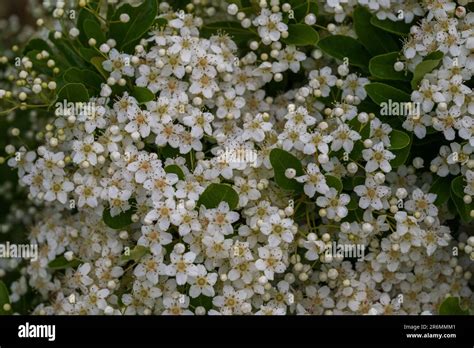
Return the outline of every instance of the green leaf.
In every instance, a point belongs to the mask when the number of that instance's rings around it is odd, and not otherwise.
[[[62,255],[57,257],[53,260],[48,263],[48,268],[56,270],[60,270],[70,268],[75,268],[81,264],[80,260],[74,259],[70,261],[69,261]]]
[[[133,51],[135,44],[150,28],[154,22],[157,15],[158,9],[157,0],[145,0],[140,6],[134,7],[128,4],[124,4],[118,8],[112,18],[114,22],[110,26],[110,37],[114,38],[117,42],[117,49],[128,52]],[[120,14],[128,14],[130,18],[129,23],[124,23],[120,22]]]
[[[55,46],[69,64],[71,66],[80,67],[84,67],[85,63],[81,56],[75,51],[72,40],[67,39],[63,38],[55,39],[53,31],[49,35],[49,39]]]
[[[451,186],[453,191],[459,198],[463,198],[465,194],[464,193],[464,189],[465,185],[462,176],[457,176],[453,181],[452,179]]]
[[[390,134],[390,142],[391,144],[389,148],[391,150],[397,150],[402,149],[409,145],[410,143],[410,136],[404,132],[396,130],[392,130]]]
[[[392,52],[390,53],[382,54],[374,57],[370,60],[369,65],[369,70],[372,76],[380,79],[387,80],[391,80],[410,81],[412,78],[412,73],[403,71],[398,72],[394,70],[394,65],[398,60],[399,56],[399,52]]]
[[[259,39],[258,35],[252,32],[248,29],[243,28],[239,22],[227,21],[222,22],[216,22],[207,24],[201,29],[201,33],[203,36],[208,38],[212,35],[216,35],[220,33],[227,33],[233,40],[236,44],[241,45],[246,44],[250,41],[254,39]]]
[[[353,16],[355,30],[358,38],[369,52],[374,55],[400,50],[397,42],[390,34],[371,24],[372,14],[364,7],[359,6],[355,10]]]
[[[125,263],[129,261],[132,261],[137,262],[144,256],[150,252],[149,248],[140,245],[136,245],[129,253],[122,255],[120,261]]]
[[[282,40],[287,44],[299,46],[307,46],[312,45],[310,46],[316,45],[319,40],[319,35],[317,31],[309,25],[305,24],[289,24],[288,27],[289,36],[285,39]]]
[[[404,147],[404,148],[397,150],[391,150],[392,153],[396,156],[390,163],[392,167],[392,168],[396,168],[404,164],[407,160],[410,154],[411,147],[412,145],[412,140],[410,136],[410,141],[409,145]]]
[[[342,191],[343,187],[342,181],[338,178],[330,175],[325,175],[326,182],[329,187],[332,187],[336,189],[339,194]]]
[[[177,165],[172,164],[165,167],[164,169],[166,173],[173,173],[177,175],[180,180],[184,180],[185,178],[185,176],[183,170]]]
[[[457,297],[447,297],[441,304],[439,308],[439,314],[442,315],[469,315],[469,311],[470,310],[466,309],[465,310],[460,307],[460,299]]]
[[[10,304],[9,294],[7,286],[5,285],[3,281],[0,280],[0,315],[4,315],[9,313],[11,311],[5,311],[2,307],[6,304]]]
[[[86,34],[88,39],[93,38],[97,41],[97,45],[102,45],[101,44],[106,42],[106,37],[104,32],[101,27],[99,22],[96,20],[87,19],[84,21],[84,25],[83,30],[84,30]]]
[[[474,209],[474,202],[470,204],[466,204],[463,199],[464,193],[463,194],[464,185],[462,176],[457,176],[451,183],[451,198],[462,221],[468,224],[472,219],[470,215],[470,211]]]
[[[94,21],[98,23],[100,25],[99,19],[92,13],[86,9],[82,8],[79,12],[77,19],[77,29],[78,27],[80,33],[79,35],[79,39],[82,44],[87,47],[88,45],[88,38],[85,29],[85,21],[88,20]],[[95,9],[97,8],[97,4],[92,3],[94,2],[89,2],[89,4],[88,5]]]
[[[448,175],[447,177],[437,177],[434,181],[429,191],[431,193],[433,193],[437,195],[435,202],[434,202],[436,206],[439,206],[443,204],[449,199],[450,195],[450,187],[451,179]]]
[[[168,144],[168,145],[159,148],[159,154],[162,160],[164,160],[168,158],[175,158],[180,155],[180,153],[178,148],[174,148],[172,147]]]
[[[103,220],[106,225],[113,229],[122,229],[128,226],[133,222],[131,216],[137,211],[133,208],[130,209],[117,215],[112,217],[110,213],[110,208],[108,208],[103,210]]]
[[[401,36],[408,36],[408,35],[410,31],[411,25],[410,23],[406,23],[403,21],[399,21],[395,22],[389,19],[383,20],[378,19],[375,15],[370,20],[371,24],[377,27],[393,34],[395,34]]]
[[[417,89],[419,83],[423,78],[426,74],[430,72],[439,66],[443,57],[443,52],[436,51],[426,56],[424,60],[417,65],[415,69],[413,78],[411,82],[411,86],[413,89]]]
[[[350,201],[347,206],[347,209],[350,210],[355,210],[359,207],[358,204],[358,197],[354,195],[351,195],[350,200]]]
[[[222,202],[224,201],[228,203],[230,210],[234,210],[237,206],[239,201],[239,197],[237,193],[229,184],[223,184],[211,183],[200,196],[198,201],[197,206],[204,205],[207,209],[215,208]]]
[[[90,62],[91,60],[92,59],[97,56],[97,51],[91,48],[81,47],[79,49],[79,53],[82,58],[86,61]]]
[[[88,102],[90,98],[87,90],[85,86],[81,83],[67,83],[58,93],[57,100],[66,100],[69,102]]]
[[[352,37],[340,35],[334,35],[321,39],[318,44],[318,45],[324,52],[333,57],[340,60],[348,59],[348,64],[359,67],[365,71],[369,71],[367,65],[371,57],[369,53],[361,43]]]
[[[365,85],[365,89],[370,97],[375,103],[379,105],[390,100],[397,102],[408,102],[411,100],[409,94],[403,91],[389,85],[377,82]]]
[[[274,170],[275,176],[275,181],[277,185],[284,189],[291,190],[301,191],[304,185],[293,179],[288,179],[285,174],[286,169],[291,168],[295,169],[296,173],[296,176],[300,176],[304,175],[304,171],[301,162],[295,156],[284,150],[280,149],[273,149],[270,153],[270,161]]]
[[[103,81],[100,75],[93,71],[88,69],[80,69],[75,67],[71,67],[65,72],[63,77],[65,82],[70,83],[83,83],[87,86],[93,89],[98,91],[100,90],[100,86]]]
[[[91,59],[90,60],[91,63],[104,78],[107,79],[109,75],[110,74],[106,71],[104,69],[102,64],[105,59],[103,57],[99,56],[98,56]]]
[[[305,16],[310,13],[317,15],[318,13],[318,6],[316,1],[312,0],[289,0],[288,2],[292,7],[293,12],[294,16],[294,20],[298,21],[299,22],[303,21]]]
[[[134,86],[131,95],[135,97],[139,104],[142,104],[151,101],[155,99],[155,94],[145,87],[140,87]]]
[[[51,49],[47,42],[41,39],[37,38],[32,38],[27,44],[23,50],[23,54],[25,55],[29,52],[33,50],[41,51],[45,50],[46,51],[51,52]]]

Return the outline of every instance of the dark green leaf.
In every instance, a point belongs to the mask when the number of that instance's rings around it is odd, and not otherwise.
[[[33,50],[36,50],[40,52],[44,50],[50,52],[51,52],[51,49],[47,42],[41,39],[37,38],[32,38],[28,43],[23,50],[23,54],[25,55],[29,52]]]
[[[80,55],[76,52],[71,40],[63,38],[57,39],[54,38],[54,34],[52,31],[49,35],[49,39],[55,46],[69,64],[70,66],[81,67],[85,67],[84,61]]]
[[[164,169],[166,173],[173,173],[177,175],[180,180],[184,180],[185,178],[185,176],[183,170],[177,165],[172,164],[165,167]]]
[[[9,294],[8,289],[4,283],[4,282],[0,280],[0,315],[4,315],[9,313],[11,311],[5,311],[2,307],[6,304],[10,304]]]
[[[88,20],[94,21],[98,23],[100,25],[99,19],[92,13],[86,9],[82,8],[79,12],[77,19],[77,28],[78,28],[80,32],[79,37],[80,42],[85,46],[88,46],[88,38],[84,28],[85,28],[85,21]],[[90,2],[89,1],[89,5],[90,7],[91,5],[94,10],[97,6],[97,4]]]
[[[288,2],[292,7],[294,18],[297,22],[299,22],[303,21],[305,16],[310,13],[317,15],[318,13],[318,6],[316,1],[312,0],[289,0]]]
[[[201,33],[204,37],[208,37],[222,33],[226,33],[239,45],[247,44],[249,41],[260,38],[256,34],[252,32],[248,29],[243,28],[239,22],[226,21],[224,22],[216,22],[207,24],[201,29]]]
[[[58,270],[70,268],[75,268],[81,264],[80,260],[74,259],[70,261],[69,261],[62,255],[57,257],[53,260],[48,263],[48,268],[56,270]]]
[[[386,84],[376,82],[365,85],[365,89],[370,97],[375,103],[379,105],[384,102],[388,103],[389,100],[397,102],[408,102],[411,100],[409,94],[403,91]]]
[[[368,71],[368,63],[370,59],[370,55],[361,43],[352,37],[340,35],[335,35],[324,38],[319,41],[318,45],[324,52],[333,57],[340,60],[348,59],[348,63],[361,68],[366,71]]]
[[[355,10],[353,16],[355,30],[359,39],[365,47],[372,55],[376,55],[399,50],[399,47],[397,42],[390,34],[371,24],[372,14],[364,7],[359,6]]]
[[[113,229],[122,229],[132,224],[132,216],[135,212],[135,209],[133,208],[130,209],[117,215],[112,217],[110,213],[110,209],[108,208],[103,210],[103,220],[106,225]]]
[[[81,83],[67,83],[58,93],[57,100],[65,100],[69,102],[89,102],[89,95],[87,90],[85,86]]]
[[[410,143],[410,136],[404,132],[396,130],[392,130],[390,134],[390,141],[391,145],[390,146],[390,150],[397,150],[402,149],[409,145]]]
[[[342,191],[343,187],[342,181],[338,178],[330,175],[325,175],[326,182],[329,187],[332,187],[336,189],[339,194]]]
[[[65,72],[63,77],[65,82],[70,83],[79,83],[83,82],[87,86],[93,89],[98,91],[100,90],[100,86],[103,80],[97,73],[88,69],[82,69],[71,67]]]
[[[411,25],[410,23],[406,23],[403,21],[399,21],[395,22],[389,19],[383,20],[378,19],[375,15],[370,20],[371,24],[372,24],[377,27],[386,31],[400,36],[406,36],[408,35],[410,31]]]
[[[369,70],[372,76],[385,80],[393,80],[410,81],[412,78],[412,73],[403,71],[398,72],[394,70],[394,65],[398,60],[399,52],[392,52],[385,54],[379,55],[372,58],[369,63]]]
[[[209,209],[218,207],[219,203],[224,201],[228,203],[230,210],[234,210],[237,206],[239,201],[239,197],[237,193],[231,186],[226,184],[211,183],[200,196],[197,204],[198,206],[203,205]]]
[[[457,176],[451,183],[451,199],[453,202],[460,217],[463,222],[468,223],[472,220],[470,213],[474,208],[474,203],[466,204],[463,199],[464,194],[463,191],[464,185],[462,176]]]
[[[97,41],[97,45],[99,45],[106,42],[106,37],[98,21],[89,19],[84,20],[84,30],[86,34],[88,39],[93,38]]]
[[[407,160],[410,154],[410,152],[412,144],[412,140],[410,137],[410,141],[409,145],[404,147],[404,148],[397,150],[391,150],[392,153],[396,156],[390,163],[392,167],[392,168],[396,168],[404,164]]]
[[[147,33],[154,22],[157,15],[158,9],[157,0],[145,0],[140,6],[134,7],[128,4],[124,4],[118,8],[113,16],[112,20],[116,22],[111,24],[110,29],[110,37],[114,38],[117,42],[117,48],[127,52],[132,52],[135,45],[142,36]],[[120,22],[120,14],[127,14],[131,17],[128,23],[124,23]]]
[[[447,297],[441,304],[439,308],[439,314],[442,315],[469,315],[469,310],[467,309],[462,309],[460,306],[460,299],[457,297]]]
[[[431,193],[433,193],[437,195],[435,202],[434,202],[436,206],[439,206],[443,204],[449,199],[450,195],[450,184],[452,179],[448,176],[446,177],[437,177],[434,181],[429,191]]]
[[[134,86],[131,95],[135,97],[139,104],[142,104],[151,101],[155,99],[155,97],[154,93],[149,90],[148,88],[144,87],[140,87]]]
[[[347,209],[350,210],[356,210],[358,207],[358,202],[359,200],[357,196],[356,195],[352,195],[351,194],[350,201],[347,206]]]
[[[294,179],[288,179],[285,175],[286,169],[291,168],[295,169],[296,173],[296,176],[300,176],[304,175],[303,167],[300,161],[295,156],[284,150],[280,149],[273,149],[270,153],[270,161],[274,170],[275,176],[275,181],[281,188],[289,190],[295,190],[299,191],[302,190],[303,184],[298,182]]]
[[[107,79],[109,74],[107,71],[105,71],[102,64],[105,59],[102,57],[98,56],[93,58],[90,60],[91,63],[104,78]]]
[[[310,26],[305,24],[289,24],[288,27],[289,36],[285,39],[282,40],[287,44],[299,46],[307,46],[312,45],[310,46],[316,45],[319,40],[319,35],[317,31]]]
[[[430,72],[439,66],[443,57],[443,52],[436,51],[426,56],[424,60],[417,65],[415,69],[413,78],[411,82],[412,89],[417,89],[419,83],[423,78],[426,74]]]
[[[122,261],[120,262],[125,262],[132,261],[137,262],[144,256],[150,252],[149,248],[140,245],[136,245],[130,252],[123,255],[122,256],[120,260]]]

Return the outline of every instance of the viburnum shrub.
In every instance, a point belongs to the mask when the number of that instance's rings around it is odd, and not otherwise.
[[[40,6],[32,1],[37,28],[5,30],[0,67],[0,110],[3,148],[1,241],[39,247],[37,257],[18,259],[0,258],[0,313],[66,314],[420,314],[468,313],[474,302],[471,278],[474,255],[474,78],[474,7],[465,0],[341,0],[319,1],[308,0],[164,1],[44,0]],[[5,29],[13,21],[0,23]]]

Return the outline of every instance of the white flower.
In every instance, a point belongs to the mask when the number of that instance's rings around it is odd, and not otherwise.
[[[149,226],[142,226],[141,228],[142,236],[138,239],[137,244],[145,247],[149,247],[152,254],[157,255],[162,254],[163,250],[163,246],[171,243],[173,239],[171,234],[164,231],[160,230],[159,226],[155,225]]]
[[[427,79],[423,79],[419,88],[419,89],[412,92],[411,98],[413,102],[420,103],[422,107],[423,112],[430,112],[435,104],[436,103],[444,102],[447,100],[440,91],[441,87],[431,84]]]
[[[208,136],[212,134],[212,130],[211,123],[215,117],[210,113],[206,112],[202,113],[199,109],[193,108],[190,116],[185,116],[183,119],[183,123],[191,128],[191,135],[195,138],[201,138],[205,132]]]
[[[350,200],[350,196],[343,193],[338,196],[338,192],[334,188],[330,187],[328,192],[323,196],[318,197],[316,200],[316,204],[321,207],[326,208],[327,214],[328,219],[343,218],[348,214],[348,210],[346,207]]]
[[[232,223],[236,222],[239,218],[239,214],[230,210],[228,203],[222,200],[217,208],[213,209],[207,209],[205,215],[209,222],[208,231],[214,234],[217,233],[221,233],[224,235],[233,234],[233,228]]]
[[[262,9],[261,14],[254,19],[254,25],[258,27],[258,32],[261,38],[265,41],[269,42],[276,41],[280,41],[281,33],[288,30],[288,26],[282,22],[282,13],[273,13],[267,9]]]
[[[136,81],[136,85],[139,87],[147,87],[152,93],[157,93],[159,89],[159,85],[160,73],[158,69],[144,64],[139,67],[138,69],[140,76]]]
[[[167,274],[167,268],[165,264],[163,264],[163,258],[162,254],[153,254],[145,256],[141,259],[139,264],[135,268],[133,274],[140,279],[146,279],[154,285],[158,284],[159,275],[163,275]]]
[[[286,265],[282,261],[283,254],[282,250],[278,247],[259,247],[258,250],[259,259],[256,261],[255,265],[258,270],[263,271],[268,280],[274,280],[274,273],[282,273],[286,270]]]
[[[431,216],[436,217],[438,213],[437,207],[433,204],[436,199],[436,195],[432,193],[426,193],[428,194],[423,193],[420,189],[415,189],[412,193],[412,199],[405,202],[404,206],[407,211],[413,212],[417,212],[421,213],[421,216],[424,217],[428,215]]]
[[[294,178],[299,182],[304,183],[304,191],[306,195],[310,198],[314,196],[316,192],[323,194],[327,194],[329,190],[329,186],[327,185],[326,180],[324,176],[320,171],[319,167],[313,163],[309,163],[306,172],[308,174],[298,177]]]
[[[97,155],[103,153],[104,149],[103,145],[95,141],[93,135],[87,135],[81,141],[77,140],[73,142],[73,148],[74,152],[73,157],[73,162],[79,164],[85,161],[94,166],[97,164]]]
[[[45,200],[50,202],[56,200],[63,204],[65,204],[67,200],[68,193],[74,190],[74,186],[71,182],[64,178],[59,176],[55,176],[50,180],[46,180],[43,185],[46,190],[44,197]]]
[[[370,149],[366,149],[362,151],[363,158],[367,161],[365,168],[367,172],[371,173],[380,168],[383,171],[387,173],[391,171],[392,168],[389,161],[396,157],[389,151],[384,149],[384,143],[380,142],[376,144]]]
[[[131,59],[129,55],[119,53],[114,47],[109,53],[109,59],[104,61],[102,64],[103,67],[106,71],[111,72],[111,76],[118,81],[123,75],[130,76],[130,77],[134,75],[134,69],[131,63]]]
[[[241,137],[243,141],[251,139],[257,142],[262,142],[265,138],[265,132],[272,130],[272,124],[264,121],[262,114],[257,114],[254,118],[244,123],[243,128],[244,128],[244,132]]]
[[[198,271],[197,266],[192,263],[196,259],[196,254],[191,251],[183,254],[177,254],[174,252],[170,253],[171,264],[167,266],[167,274],[170,276],[175,276],[178,285],[182,285],[188,282],[188,277],[195,277],[198,275]]]
[[[275,73],[287,71],[289,69],[296,74],[300,69],[300,62],[306,59],[306,55],[302,52],[297,50],[294,45],[288,45],[285,49],[280,51],[277,63],[276,61],[272,66],[272,71]]]
[[[287,218],[283,219],[277,214],[275,214],[270,217],[268,222],[264,222],[260,229],[262,233],[268,236],[268,243],[270,247],[275,247],[281,244],[281,242],[291,243],[294,238],[294,233],[295,233],[292,220]]]
[[[146,138],[150,133],[150,125],[151,121],[150,112],[144,110],[140,110],[135,113],[127,115],[130,121],[124,128],[127,132],[131,133],[138,132],[142,138]]]
[[[360,198],[359,203],[359,207],[366,210],[369,206],[376,210],[383,210],[384,206],[382,199],[390,193],[389,187],[377,185],[372,177],[367,177],[364,185],[359,185],[354,188],[354,190]]]
[[[78,199],[77,206],[80,208],[86,205],[93,208],[98,206],[98,199],[102,191],[101,187],[97,186],[97,182],[93,176],[88,176],[82,180],[81,184],[77,185],[74,192],[78,195]]]
[[[202,264],[197,266],[196,276],[194,276],[190,282],[191,286],[189,292],[190,297],[195,298],[202,294],[209,297],[214,297],[215,295],[214,285],[217,280],[217,273],[208,273],[206,269]]]
[[[350,129],[348,125],[342,124],[332,133],[333,139],[331,146],[331,150],[338,151],[342,148],[347,152],[351,152],[354,145],[354,141],[361,139],[360,134],[355,131]]]
[[[225,285],[223,289],[223,294],[213,298],[213,305],[219,308],[221,313],[225,315],[237,314],[241,314],[241,307],[243,303],[247,297],[245,290],[236,290],[231,286]]]

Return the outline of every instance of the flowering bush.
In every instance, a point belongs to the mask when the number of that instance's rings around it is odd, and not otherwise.
[[[474,91],[474,8],[465,1],[290,0],[174,1],[45,1],[36,10],[38,28],[33,36],[14,33],[17,45],[3,47],[0,99],[4,143],[2,198],[2,240],[38,246],[37,258],[1,260],[0,313],[67,314],[417,314],[464,313],[474,302],[470,282],[474,256]],[[9,168],[16,168],[16,180]]]

